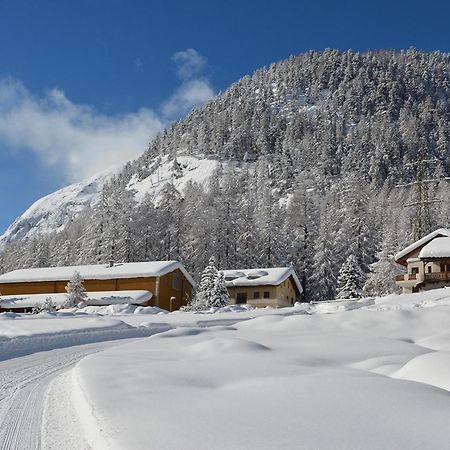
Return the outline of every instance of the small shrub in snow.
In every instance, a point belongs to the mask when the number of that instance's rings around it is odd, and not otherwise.
[[[76,307],[79,303],[87,301],[87,296],[84,285],[84,281],[79,272],[75,271],[71,279],[68,283],[65,288],[67,293],[67,297],[65,302],[63,306],[65,308],[71,308]]]
[[[57,309],[51,297],[46,297],[45,302],[43,303],[38,303],[33,307],[32,312],[34,314],[38,314],[42,312],[53,312]]]

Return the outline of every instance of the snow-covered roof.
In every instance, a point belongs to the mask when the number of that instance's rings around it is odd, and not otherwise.
[[[438,258],[450,258],[450,237],[438,237],[430,242],[422,248],[419,254],[419,259]]]
[[[181,263],[177,261],[157,261],[155,262],[117,263],[112,266],[108,264],[102,265],[90,265],[23,269],[13,271],[0,276],[0,283],[28,282],[51,281],[65,281],[70,279],[75,271],[79,272],[82,277],[86,280],[94,280],[125,278],[154,277],[162,276],[177,269],[181,271],[190,283],[195,286],[194,281]]]
[[[450,237],[450,230],[444,228],[440,228],[427,235],[404,249],[395,255],[395,260],[397,261],[401,259],[418,248],[426,244],[435,238],[441,236]]]
[[[88,299],[86,301],[87,306],[97,306],[119,304],[136,304],[140,305],[148,301],[152,298],[152,293],[145,290],[128,290],[124,291],[87,292]],[[51,293],[47,294],[32,294],[20,295],[0,296],[0,307],[5,309],[26,308],[31,308],[38,305],[43,305],[48,297],[50,298],[55,306],[62,306],[67,299],[67,295],[63,293]]]
[[[224,275],[227,287],[236,286],[247,286],[270,285],[276,286],[280,284],[291,276],[293,277],[296,286],[299,292],[303,292],[301,284],[292,266],[287,268],[264,268],[235,270],[224,270],[222,271]]]

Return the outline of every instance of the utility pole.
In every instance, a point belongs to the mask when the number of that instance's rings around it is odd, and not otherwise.
[[[436,158],[430,159],[426,159],[422,151],[416,161],[405,164],[405,167],[416,167],[416,176],[415,181],[408,183],[397,185],[396,188],[405,187],[414,187],[415,193],[415,200],[403,206],[408,207],[414,207],[415,211],[412,221],[412,228],[415,241],[431,232],[432,222],[430,204],[442,202],[442,200],[430,200],[429,195],[429,191],[430,185],[436,184],[443,180],[449,181],[450,177],[436,178],[430,178],[428,168],[430,164],[435,164],[441,162]]]

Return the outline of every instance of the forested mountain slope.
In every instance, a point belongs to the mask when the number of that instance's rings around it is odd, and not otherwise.
[[[213,100],[173,125],[150,143],[148,150],[106,185],[94,206],[85,209],[61,231],[16,242],[8,246],[2,253],[2,270],[24,266],[105,261],[112,259],[123,261],[173,258],[182,260],[195,276],[205,265],[209,257],[214,254],[221,268],[259,267],[293,264],[303,276],[309,298],[326,299],[335,296],[339,268],[353,254],[362,270],[361,285],[378,292],[392,288],[391,279],[395,271],[390,255],[411,239],[411,221],[415,210],[404,206],[413,199],[414,191],[395,187],[400,182],[414,180],[416,166],[407,164],[425,153],[430,160],[427,176],[449,176],[450,110],[450,56],[441,52],[425,53],[412,49],[405,52],[383,51],[360,53],[331,50],[301,54],[255,72],[253,76],[243,78]],[[434,206],[431,226],[448,225],[448,183],[430,184],[432,198],[445,200]],[[193,160],[206,169],[187,177]],[[161,173],[169,174],[162,183]]]

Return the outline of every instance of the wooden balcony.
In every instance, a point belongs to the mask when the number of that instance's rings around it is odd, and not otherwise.
[[[437,272],[435,273],[426,273],[425,276],[425,281],[432,281],[430,282],[436,281],[434,282],[443,281],[450,281],[450,272]]]
[[[402,281],[406,281],[417,280],[417,274],[400,274],[402,275],[398,275],[395,277],[395,281],[397,281],[401,282]]]

